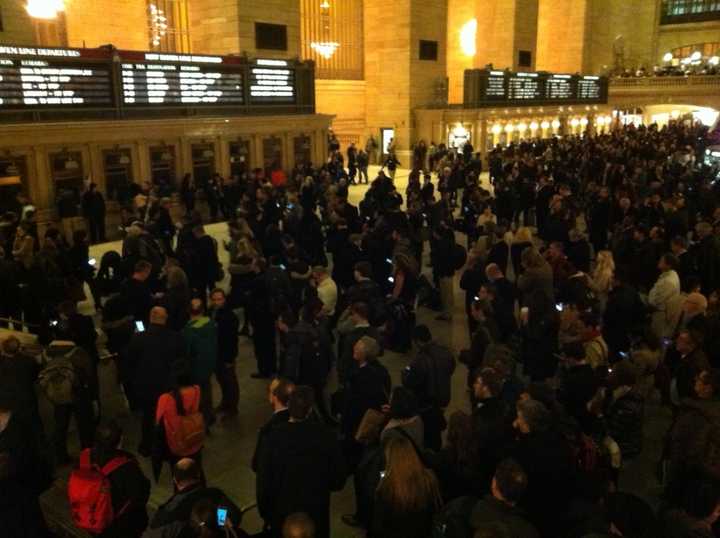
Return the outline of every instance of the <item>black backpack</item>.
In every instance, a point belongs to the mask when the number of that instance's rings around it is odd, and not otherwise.
[[[467,251],[462,245],[455,243],[453,247],[452,254],[452,262],[454,270],[457,271],[461,269],[465,266],[467,259]]]
[[[442,511],[437,514],[434,519],[432,538],[472,538],[473,534],[473,530],[470,524],[471,515],[474,508],[478,501],[478,499],[471,497],[459,497],[446,504]]]

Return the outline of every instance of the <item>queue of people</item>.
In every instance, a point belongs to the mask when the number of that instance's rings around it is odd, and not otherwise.
[[[623,127],[606,134],[527,141],[494,149],[487,158],[492,190],[481,185],[482,162],[469,146],[462,151],[418,143],[404,197],[381,169],[357,208],[347,200],[360,153],[350,147],[347,170],[334,146],[324,167],[300,166],[279,186],[258,172],[242,178],[227,213],[229,241],[221,246],[207,232],[188,195],[185,214],[175,226],[166,201],[148,199],[129,222],[120,252],[109,252],[93,265],[86,235],[76,232],[71,243],[52,225],[40,238],[31,220],[4,223],[1,273],[3,312],[37,332],[44,351],[34,354],[14,336],[2,340],[0,362],[0,511],[13,536],[47,536],[37,496],[52,484],[52,466],[73,463],[67,490],[75,526],[100,537],[242,536],[242,508],[205,478],[204,465],[214,457],[204,444],[218,421],[233,421],[239,412],[238,336],[251,338],[257,367],[251,378],[267,381],[271,419],[260,429],[254,453],[246,458],[256,476],[257,507],[264,522],[263,536],[331,537],[331,495],[352,483],[356,509],[341,520],[372,538],[489,537],[711,537],[720,511],[719,436],[720,232],[716,170],[702,163],[705,130],[697,125],[674,123],[666,127]],[[645,452],[646,405],[656,394],[673,415],[658,468],[664,491],[656,509],[635,494],[620,491],[625,471]],[[140,418],[142,436],[135,453],[122,449],[122,428],[102,410],[98,366],[104,352],[115,362],[124,398]],[[152,515],[147,508],[150,486],[137,461],[149,457],[155,482],[169,464],[175,494]],[[469,346],[452,350],[443,344],[454,320],[464,310]],[[42,424],[35,385],[54,408],[53,425]],[[395,384],[386,365],[392,351],[408,358]],[[97,311],[96,318],[77,312],[87,282]],[[81,454],[68,453],[68,421],[76,419]],[[436,312],[434,329],[418,322],[421,307]],[[452,394],[455,375],[461,377],[467,394]],[[465,292],[464,309],[454,307],[456,286]],[[227,249],[229,264],[220,264],[219,248]],[[222,393],[213,396],[213,376]],[[106,340],[97,340],[96,321]]]

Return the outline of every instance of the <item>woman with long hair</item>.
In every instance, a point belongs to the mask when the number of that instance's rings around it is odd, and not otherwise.
[[[440,510],[442,503],[438,483],[434,473],[426,468],[421,460],[413,443],[405,436],[389,438],[384,448],[386,467],[381,474],[381,480],[375,494],[372,526],[368,536],[372,538],[429,538],[432,533],[433,516]]]
[[[611,288],[615,271],[615,265],[612,252],[608,250],[603,250],[597,253],[596,261],[596,265],[592,273],[590,280],[591,287],[595,292],[599,301],[601,310],[604,311]]]
[[[533,246],[532,239],[532,230],[528,227],[520,227],[514,235],[511,247],[511,256],[514,273],[516,279],[524,272],[524,268],[521,262],[522,253],[525,249]]]

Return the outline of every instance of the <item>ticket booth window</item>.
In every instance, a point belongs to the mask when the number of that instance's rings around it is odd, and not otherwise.
[[[249,171],[250,165],[249,156],[250,158],[250,144],[248,140],[240,140],[235,142],[231,142],[229,147],[230,151],[230,164],[231,176],[238,180],[240,180]]]
[[[128,203],[132,197],[132,189],[133,179],[131,154],[130,149],[103,150],[103,157],[104,171],[106,183],[106,196],[108,200],[113,200],[123,204]]]
[[[84,186],[84,174],[82,154],[79,152],[50,153],[50,168],[56,200],[64,196],[72,199],[79,205]]]
[[[176,172],[176,167],[175,146],[153,146],[149,148],[150,159],[151,181],[157,187],[161,196],[167,196],[176,190],[177,179]]]
[[[312,149],[311,138],[306,135],[301,135],[294,138],[294,161],[295,165],[303,164],[304,165],[310,165],[312,162]]]
[[[263,140],[263,165],[266,173],[275,170],[282,170],[283,154],[282,140],[278,137],[274,137],[267,138]]]
[[[203,188],[215,174],[215,153],[213,144],[199,143],[201,144],[193,144],[191,148],[192,156],[193,177],[197,186]]]
[[[0,157],[0,213],[4,213],[10,211],[17,213],[21,209],[17,200],[17,195],[21,192],[27,193],[27,162],[25,156],[15,157],[8,156],[4,157]]]

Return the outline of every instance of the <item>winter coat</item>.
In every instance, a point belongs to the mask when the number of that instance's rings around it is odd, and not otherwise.
[[[611,402],[605,414],[608,433],[620,448],[623,458],[627,459],[639,455],[643,447],[644,398],[637,390],[626,387],[620,387],[614,391]]]
[[[218,348],[217,325],[213,320],[206,316],[202,316],[195,319],[191,319],[183,330],[183,334],[191,364],[193,378],[193,382],[202,386],[209,382],[211,376],[215,371],[218,359]]]

